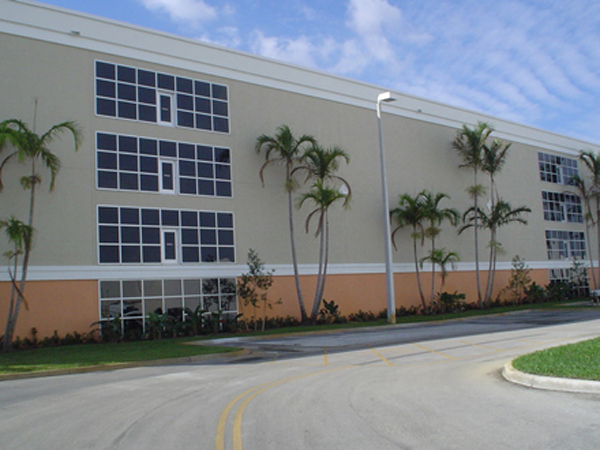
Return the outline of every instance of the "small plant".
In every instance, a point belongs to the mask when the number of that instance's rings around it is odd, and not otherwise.
[[[547,298],[547,292],[545,288],[541,286],[534,282],[525,289],[525,301],[530,304],[537,303],[543,303]]]
[[[581,260],[573,257],[572,261],[572,265],[569,271],[569,281],[571,284],[573,290],[572,295],[574,297],[587,297],[589,294],[589,287],[588,270],[585,263]]]
[[[351,313],[348,317],[349,322],[350,321],[357,322],[364,322],[375,321],[376,317],[374,313],[367,311],[359,310],[359,311],[355,313]]]
[[[98,334],[100,341],[105,343],[120,342],[122,339],[122,334],[121,321],[119,317],[115,317],[110,319],[96,322],[92,323],[91,327],[95,327],[92,332]]]
[[[323,306],[320,311],[319,316],[319,322],[327,324],[336,323],[341,323],[345,322],[344,318],[340,314],[339,309],[339,305],[335,304],[333,300],[329,302],[323,298]]]
[[[145,322],[146,336],[150,339],[162,339],[168,337],[174,337],[174,333],[175,321],[174,317],[167,313],[150,312]]]
[[[399,306],[401,307],[396,309],[396,316],[398,317],[411,316],[418,315],[419,313],[420,308],[414,305],[409,307]],[[380,317],[381,318],[386,318],[387,314],[387,312],[385,309]]]
[[[185,309],[185,322],[188,326],[191,335],[196,336],[200,335],[205,325],[205,314],[208,312],[202,308],[200,304],[193,310],[187,307]]]
[[[267,295],[268,289],[273,285],[273,275],[274,271],[265,271],[265,264],[258,256],[256,250],[250,249],[248,253],[248,259],[247,263],[249,271],[241,275],[241,281],[238,287],[238,294],[245,306],[251,305],[254,311],[254,329],[257,330],[258,320],[256,320],[258,307],[262,309],[262,331],[265,330],[267,318],[267,309],[272,309],[274,304],[280,304],[281,300],[274,302],[269,300]]]
[[[465,310],[465,303],[466,295],[457,291],[453,292],[455,293],[443,292],[438,296],[437,301],[435,305],[435,311],[439,313],[454,313],[461,312]]]
[[[517,305],[522,303],[526,295],[526,291],[532,282],[530,275],[531,269],[527,266],[526,262],[517,255],[512,260],[511,276],[507,285],[501,292],[508,292],[513,303],[513,304]]]

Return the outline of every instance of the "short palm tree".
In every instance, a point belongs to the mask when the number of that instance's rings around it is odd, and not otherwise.
[[[440,274],[441,282],[439,294],[441,295],[444,291],[444,287],[448,276],[448,266],[454,269],[456,264],[459,260],[459,257],[457,253],[452,251],[447,251],[446,248],[437,248],[429,252],[429,255],[421,259],[421,263],[428,261],[433,265],[438,265],[440,268]]]
[[[475,217],[479,216],[480,220],[479,227],[490,230],[490,264],[484,302],[486,304],[490,301],[493,293],[496,265],[498,251],[501,246],[497,238],[499,228],[510,223],[516,223],[527,224],[527,220],[522,217],[523,214],[531,212],[530,207],[522,206],[513,209],[511,205],[502,199],[498,199],[493,210],[487,213],[480,209],[478,214],[474,214],[473,207],[469,209],[464,216],[465,225],[459,231],[459,233],[467,229],[475,226]]]
[[[0,228],[4,228],[8,241],[13,245],[13,249],[4,253],[10,262],[11,259],[13,266],[11,271],[9,268],[9,275],[11,283],[11,294],[9,302],[9,308],[7,324],[7,328],[13,329],[17,318],[15,315],[16,303],[19,298],[26,303],[24,295],[17,282],[17,275],[19,264],[19,256],[24,254],[26,248],[30,248],[33,235],[33,229],[13,216],[8,219],[0,221]],[[10,342],[4,344],[7,351]]]
[[[307,217],[305,224],[307,233],[312,219],[316,217],[317,223],[315,236],[320,238],[320,245],[317,283],[312,311],[310,316],[311,320],[315,321],[319,312],[325,286],[329,253],[329,222],[328,213],[333,204],[339,200],[343,200],[344,206],[348,208],[348,194],[343,193],[338,189],[326,186],[323,180],[318,179],[313,185],[310,191],[302,195],[300,199],[299,208],[307,201],[312,201],[314,208]]]
[[[274,136],[269,136],[264,134],[258,137],[255,147],[257,154],[264,150],[265,158],[265,162],[259,171],[260,178],[264,186],[264,170],[271,165],[283,165],[285,168],[285,187],[288,197],[288,215],[292,261],[297,296],[302,322],[306,321],[307,317],[306,311],[303,300],[300,282],[296,251],[293,218],[293,203],[292,194],[296,187],[296,182],[292,173],[295,167],[299,164],[301,157],[307,146],[316,144],[316,140],[313,136],[307,135],[303,135],[296,139],[288,125],[281,125]]]
[[[63,122],[53,126],[42,135],[38,135],[24,122],[18,119],[10,119],[0,123],[0,149],[8,143],[13,147],[14,151],[7,156],[0,165],[0,190],[3,186],[2,179],[2,173],[8,162],[15,158],[22,163],[30,165],[30,174],[21,178],[21,183],[24,188],[30,190],[28,227],[32,231],[33,227],[36,193],[36,188],[41,182],[41,177],[37,170],[38,162],[50,171],[50,190],[54,189],[55,181],[61,165],[60,159],[49,149],[49,145],[64,133],[70,133],[74,140],[75,150],[79,150],[82,140],[82,133],[78,125],[72,121]],[[5,350],[10,346],[20,308],[26,281],[31,251],[31,239],[26,239],[24,243],[22,268],[19,289],[13,292],[15,297],[11,298],[11,305],[14,300],[13,317],[8,317],[4,341]]]
[[[427,306],[423,292],[420,274],[420,267],[418,254],[417,243],[420,239],[422,247],[424,242],[425,234],[425,229],[424,224],[426,219],[422,201],[422,192],[414,197],[409,194],[404,194],[399,197],[398,207],[390,211],[391,219],[396,222],[397,227],[393,230],[391,238],[395,248],[397,248],[395,240],[396,233],[403,228],[408,226],[412,228],[411,236],[413,243],[413,252],[417,282],[421,303],[424,312]]]
[[[459,166],[473,171],[473,184],[468,190],[473,199],[474,227],[474,246],[476,273],[476,280],[478,300],[479,307],[482,307],[482,300],[479,261],[479,248],[478,225],[479,219],[477,215],[479,210],[478,201],[479,197],[483,194],[483,188],[478,182],[478,174],[483,166],[483,148],[493,129],[490,125],[484,122],[479,122],[475,128],[470,128],[464,124],[452,144],[454,149],[458,152],[464,162]]]
[[[425,220],[428,225],[425,231],[425,236],[430,239],[431,243],[430,255],[436,254],[435,238],[441,233],[440,225],[447,220],[452,226],[456,226],[460,218],[459,212],[453,208],[444,208],[439,205],[443,200],[451,198],[447,194],[441,193],[435,194],[424,190],[421,194],[421,201],[424,212]],[[430,301],[433,301],[435,297],[435,278],[436,264],[432,262],[432,280]]]

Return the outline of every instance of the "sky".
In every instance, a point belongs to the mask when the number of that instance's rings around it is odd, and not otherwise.
[[[600,144],[600,0],[240,0],[42,0],[41,2],[192,38],[374,84],[384,88],[460,107]]]

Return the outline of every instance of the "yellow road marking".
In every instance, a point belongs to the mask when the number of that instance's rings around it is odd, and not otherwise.
[[[417,347],[418,347],[427,351],[449,359],[451,360],[455,360],[457,359],[453,357],[445,354],[428,348],[419,344],[413,343],[411,344]]]
[[[376,354],[379,358],[389,366],[393,366],[394,365],[379,352],[375,349],[373,348],[369,349]]]
[[[472,346],[487,349],[492,350],[498,352],[503,352],[504,350],[499,349],[492,347],[484,345],[472,343],[465,341],[459,341],[459,342]]]
[[[241,438],[242,428],[242,419],[245,408],[255,397],[269,389],[292,381],[313,376],[337,371],[349,368],[350,367],[337,367],[339,368],[325,370],[313,373],[299,375],[282,379],[274,382],[262,384],[246,391],[234,398],[226,407],[221,415],[218,423],[215,441],[215,450],[225,450],[225,431],[227,419],[234,406],[243,398],[248,396],[240,405],[234,417],[233,430],[233,450],[242,450],[242,442]]]
[[[327,349],[324,349],[324,365],[327,366],[329,365],[328,358],[328,354]]]

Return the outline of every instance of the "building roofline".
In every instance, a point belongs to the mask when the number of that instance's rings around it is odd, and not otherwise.
[[[28,0],[0,0],[0,32],[98,52],[106,53],[255,84],[375,110],[377,94],[388,89],[364,82],[228,48],[222,46],[143,27]],[[576,155],[581,149],[600,151],[599,145],[527,125],[404,93],[394,91],[397,101],[385,107],[385,113],[459,129],[463,124],[474,125],[479,121],[489,122],[495,127],[495,136],[512,141]]]

